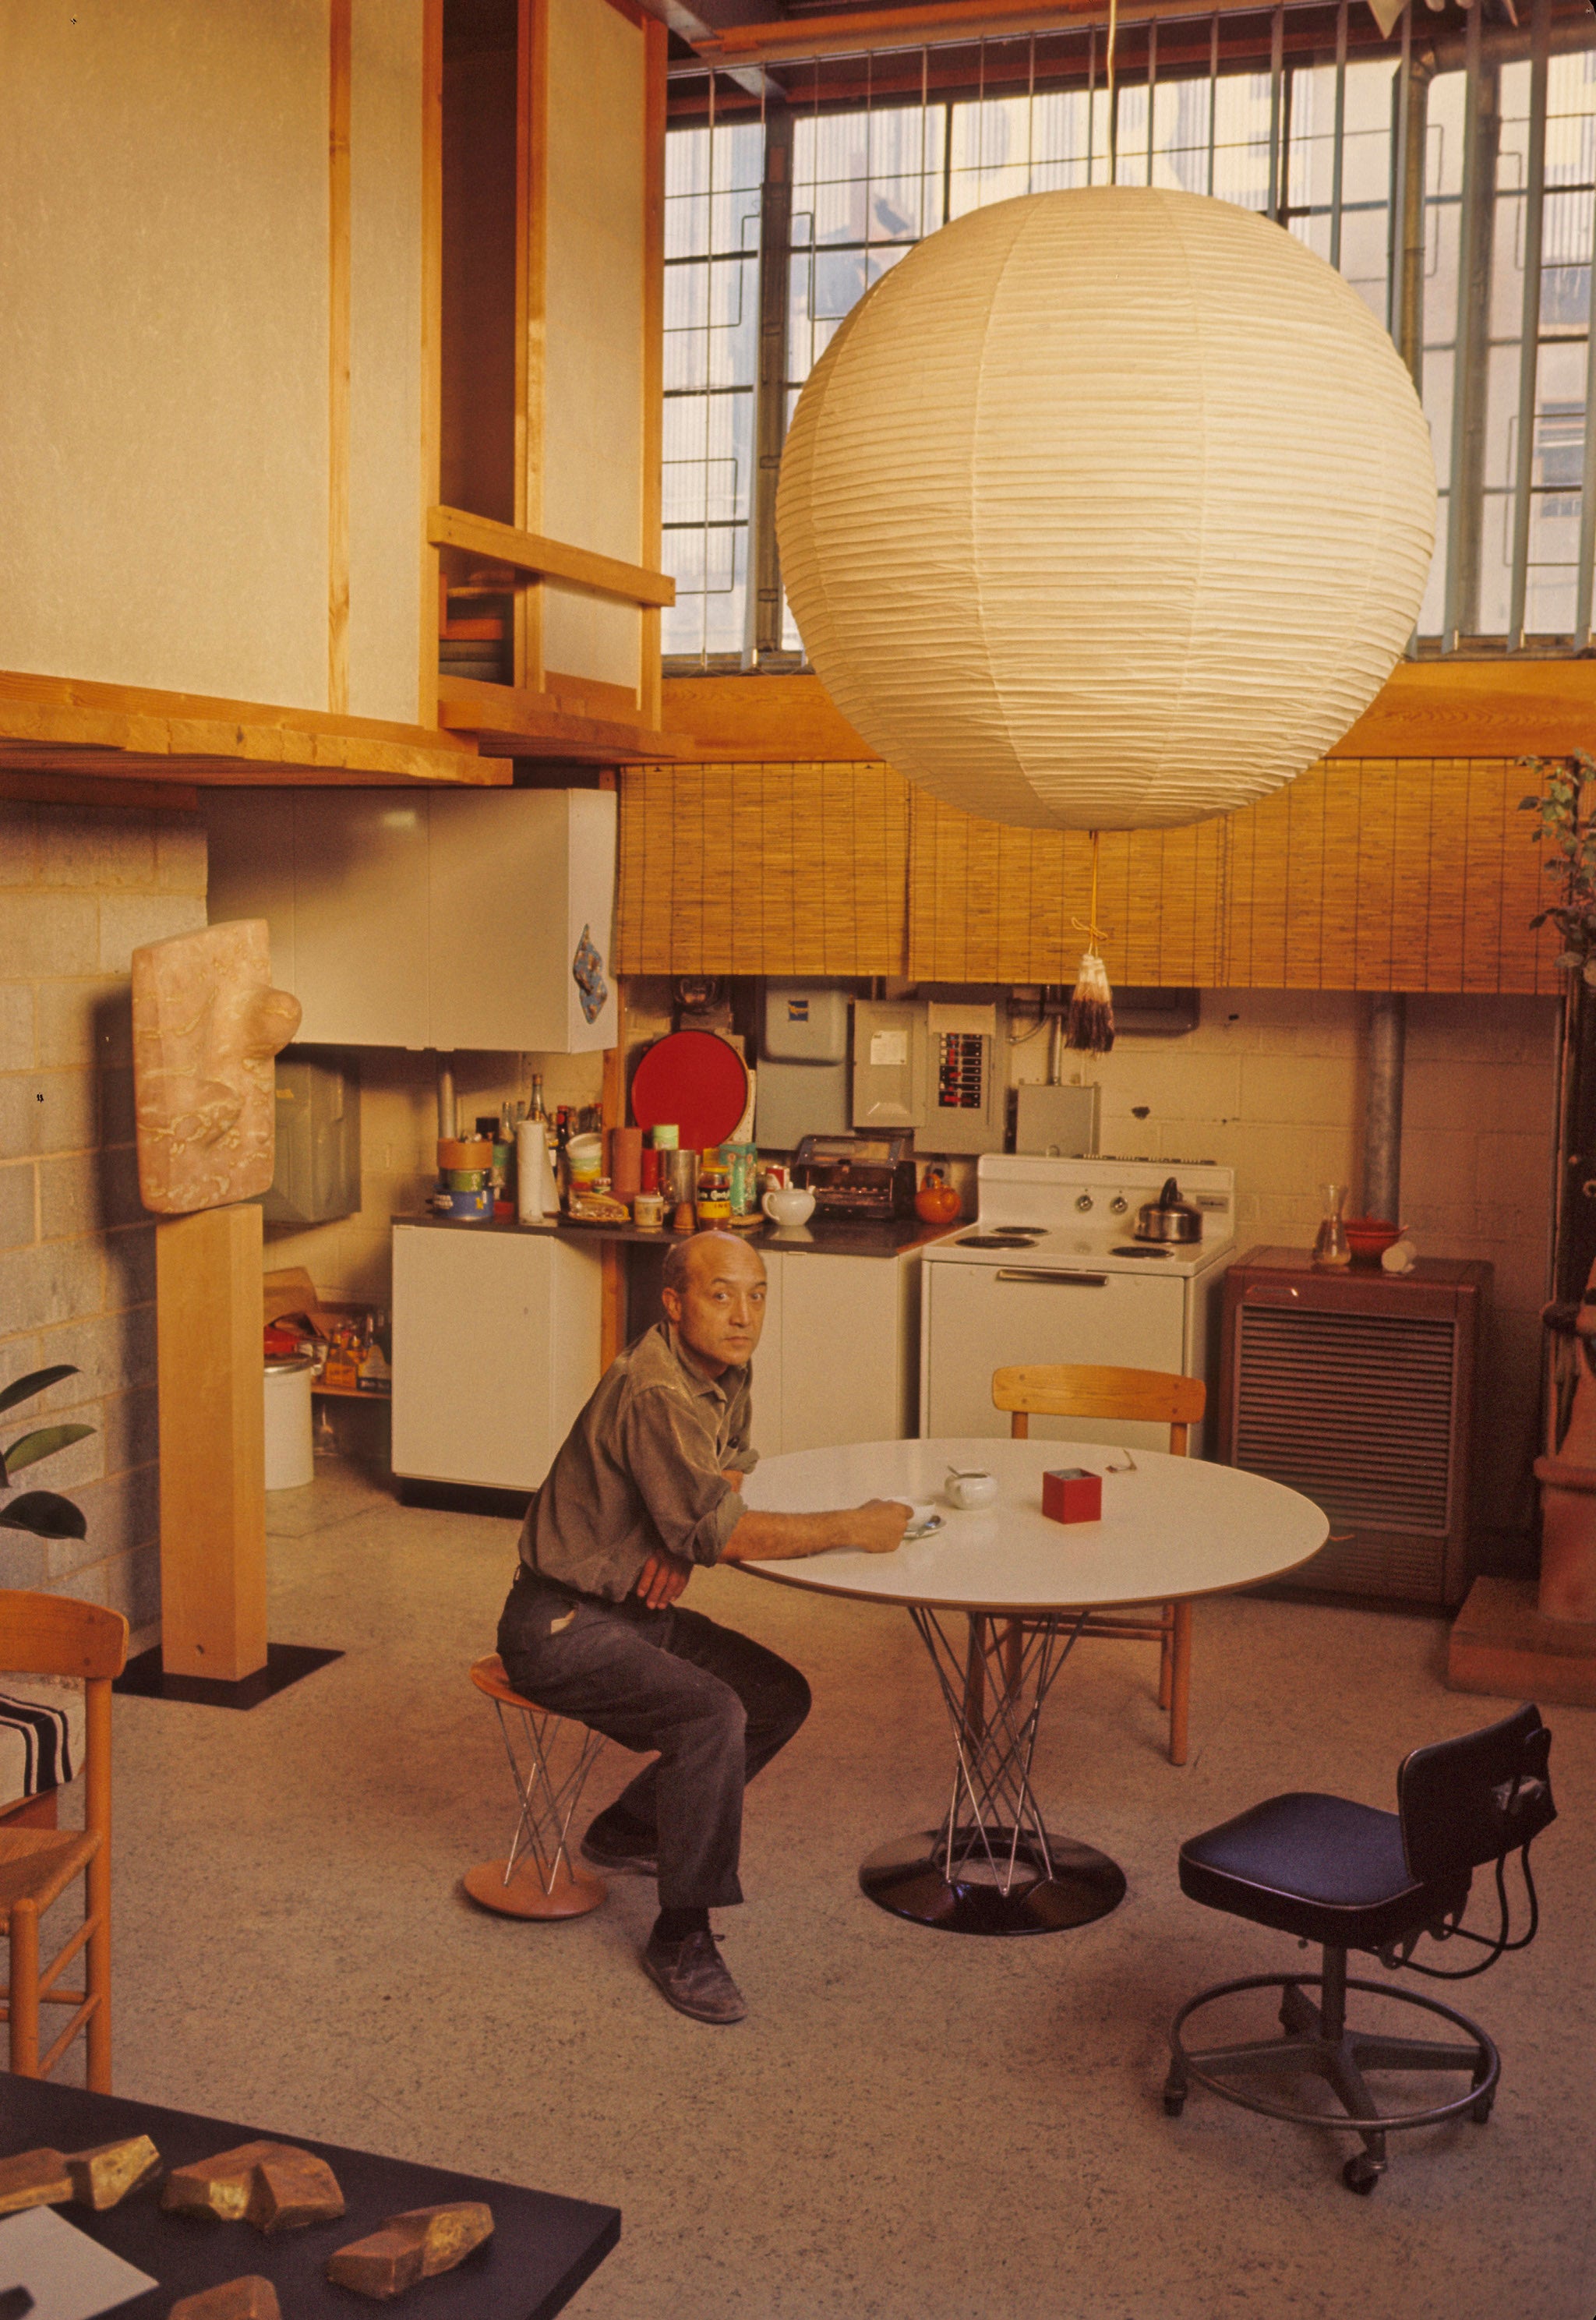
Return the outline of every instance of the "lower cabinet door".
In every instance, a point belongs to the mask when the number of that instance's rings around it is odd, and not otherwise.
[[[928,1263],[922,1269],[927,1391],[920,1418],[921,1435],[937,1437],[1007,1436],[1011,1418],[992,1405],[992,1376],[999,1366],[1057,1364],[1112,1365],[1181,1373],[1185,1367],[1185,1288],[1180,1281],[1152,1282],[1119,1274],[1075,1274],[1036,1268]],[[1033,1417],[1029,1434],[1041,1439],[1123,1442],[1131,1448],[1167,1449],[1167,1427]]]
[[[402,1477],[520,1490],[536,1488],[599,1376],[601,1261],[597,1248],[573,1248],[548,1236],[398,1226],[394,1230],[393,1465]]]
[[[904,1433],[904,1380],[911,1349],[904,1343],[900,1267],[894,1261],[816,1254],[790,1255],[782,1259],[782,1448],[787,1452],[902,1437]]]

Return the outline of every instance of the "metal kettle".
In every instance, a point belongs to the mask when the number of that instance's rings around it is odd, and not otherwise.
[[[1202,1237],[1202,1215],[1195,1204],[1182,1199],[1175,1176],[1167,1178],[1156,1201],[1144,1205],[1138,1210],[1133,1228],[1135,1237],[1143,1241],[1184,1244],[1198,1243]]]

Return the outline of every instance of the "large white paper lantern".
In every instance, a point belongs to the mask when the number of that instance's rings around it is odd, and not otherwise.
[[[847,319],[802,391],[784,455],[776,521],[786,590],[814,668],[838,706],[882,757],[944,799],[1002,823],[1095,829],[1178,825],[1242,806],[1283,785],[1337,742],[1374,696],[1410,635],[1428,577],[1437,509],[1433,457],[1421,407],[1388,335],[1347,282],[1282,228],[1232,204],[1164,189],[1109,187],[1028,195],[977,211],[937,231],[885,276]]]

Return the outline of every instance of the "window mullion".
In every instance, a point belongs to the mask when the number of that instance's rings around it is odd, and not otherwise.
[[[766,116],[759,265],[759,362],[756,391],[754,489],[750,512],[749,656],[753,661],[783,649],[782,586],[775,530],[775,500],[785,432],[788,385],[793,137],[793,117],[789,105],[771,104]]]
[[[1550,17],[1550,0],[1534,0],[1529,121],[1524,197],[1524,274],[1518,397],[1514,517],[1510,569],[1510,649],[1520,649],[1524,640],[1537,416],[1537,394],[1542,294],[1541,281]]]

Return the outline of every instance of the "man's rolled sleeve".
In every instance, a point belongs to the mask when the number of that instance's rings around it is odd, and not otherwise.
[[[706,1565],[716,1563],[746,1509],[742,1499],[725,1480],[716,1455],[715,1440],[686,1398],[661,1387],[636,1396],[624,1423],[626,1464],[665,1547],[682,1559]]]

